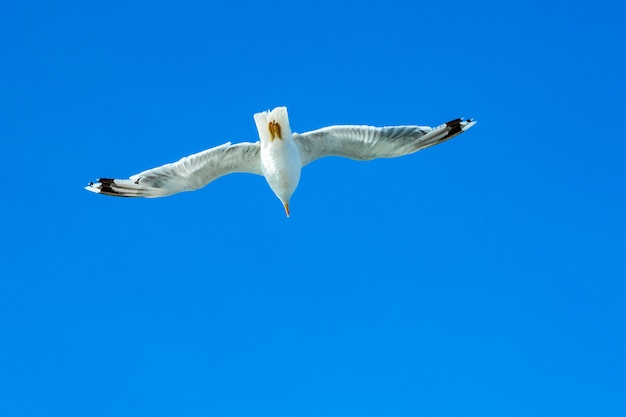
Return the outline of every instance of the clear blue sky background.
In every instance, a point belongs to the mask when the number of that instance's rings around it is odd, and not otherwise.
[[[626,416],[626,254],[625,7],[622,2],[395,2],[132,2],[4,2],[0,9],[0,148],[2,180],[0,278],[0,414],[4,416]],[[301,132],[333,124],[439,124],[460,116],[477,118],[479,124],[456,139],[407,157],[363,163],[329,157],[307,167],[291,203],[291,219],[260,176],[231,175],[199,191],[161,199],[115,199],[87,193],[82,186],[100,176],[124,177],[228,141],[256,141],[253,113],[280,105],[288,106],[293,130]]]

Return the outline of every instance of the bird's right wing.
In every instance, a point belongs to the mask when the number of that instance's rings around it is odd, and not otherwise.
[[[125,197],[159,197],[171,195],[179,192],[195,190],[226,174],[237,172],[251,173],[263,176],[259,152],[260,146],[259,142],[253,143],[244,142],[233,145],[227,143],[183,158],[175,163],[171,163],[136,174],[127,179],[99,178],[96,183],[91,183],[85,188],[90,191],[107,195]]]
[[[301,134],[294,133],[293,138],[299,149],[303,166],[317,159],[327,156],[338,156],[358,160],[369,160],[377,158],[390,158],[409,154],[445,141],[459,134],[473,126],[477,122],[470,120],[456,119],[434,128],[427,126],[403,126],[383,127],[361,126],[332,126]]]

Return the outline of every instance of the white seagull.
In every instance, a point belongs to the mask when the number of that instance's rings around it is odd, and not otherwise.
[[[278,107],[270,111],[256,113],[254,117],[260,140],[254,143],[246,142],[235,144],[227,143],[183,158],[178,161],[141,172],[126,179],[101,178],[85,187],[88,191],[117,197],[162,197],[185,191],[192,191],[203,187],[218,178],[227,174],[239,172],[264,176],[271,189],[283,204],[287,217],[289,217],[289,201],[299,182],[302,168],[317,159],[328,156],[339,156],[357,160],[370,160],[378,158],[391,158],[410,154],[445,141],[467,130],[477,122],[470,120],[456,119],[434,128],[427,126],[403,126],[381,127],[344,125],[331,126],[300,134],[291,131],[286,107]]]

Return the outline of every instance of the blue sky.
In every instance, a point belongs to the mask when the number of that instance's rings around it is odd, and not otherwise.
[[[0,283],[0,416],[460,416],[614,416],[626,414],[626,259],[625,135],[622,127],[625,95],[624,6],[619,2],[341,2],[291,3],[125,2],[22,2],[0,6],[0,147],[2,180]],[[362,163],[330,157],[306,167],[292,202],[290,219],[261,177],[228,175],[197,192],[150,200],[109,198],[85,192],[82,186],[100,176],[124,177],[222,143],[257,140],[252,114],[281,105],[288,106],[292,130],[301,132],[332,124],[435,125],[463,115],[480,121],[472,130],[446,143],[403,158]]]

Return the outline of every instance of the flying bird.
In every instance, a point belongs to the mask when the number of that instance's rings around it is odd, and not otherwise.
[[[185,157],[175,162],[141,172],[126,179],[101,178],[85,187],[88,191],[117,197],[161,197],[201,188],[220,177],[232,173],[250,173],[264,176],[271,189],[283,205],[288,218],[290,214],[289,201],[299,182],[302,168],[317,159],[328,156],[338,156],[358,160],[370,160],[378,158],[391,158],[410,154],[445,141],[471,128],[477,121],[456,119],[436,127],[422,126],[400,126],[382,127],[347,125],[330,126],[300,134],[291,131],[286,107],[278,107],[270,111],[255,113],[254,118],[260,140],[254,143],[246,142],[234,144],[228,143]]]

